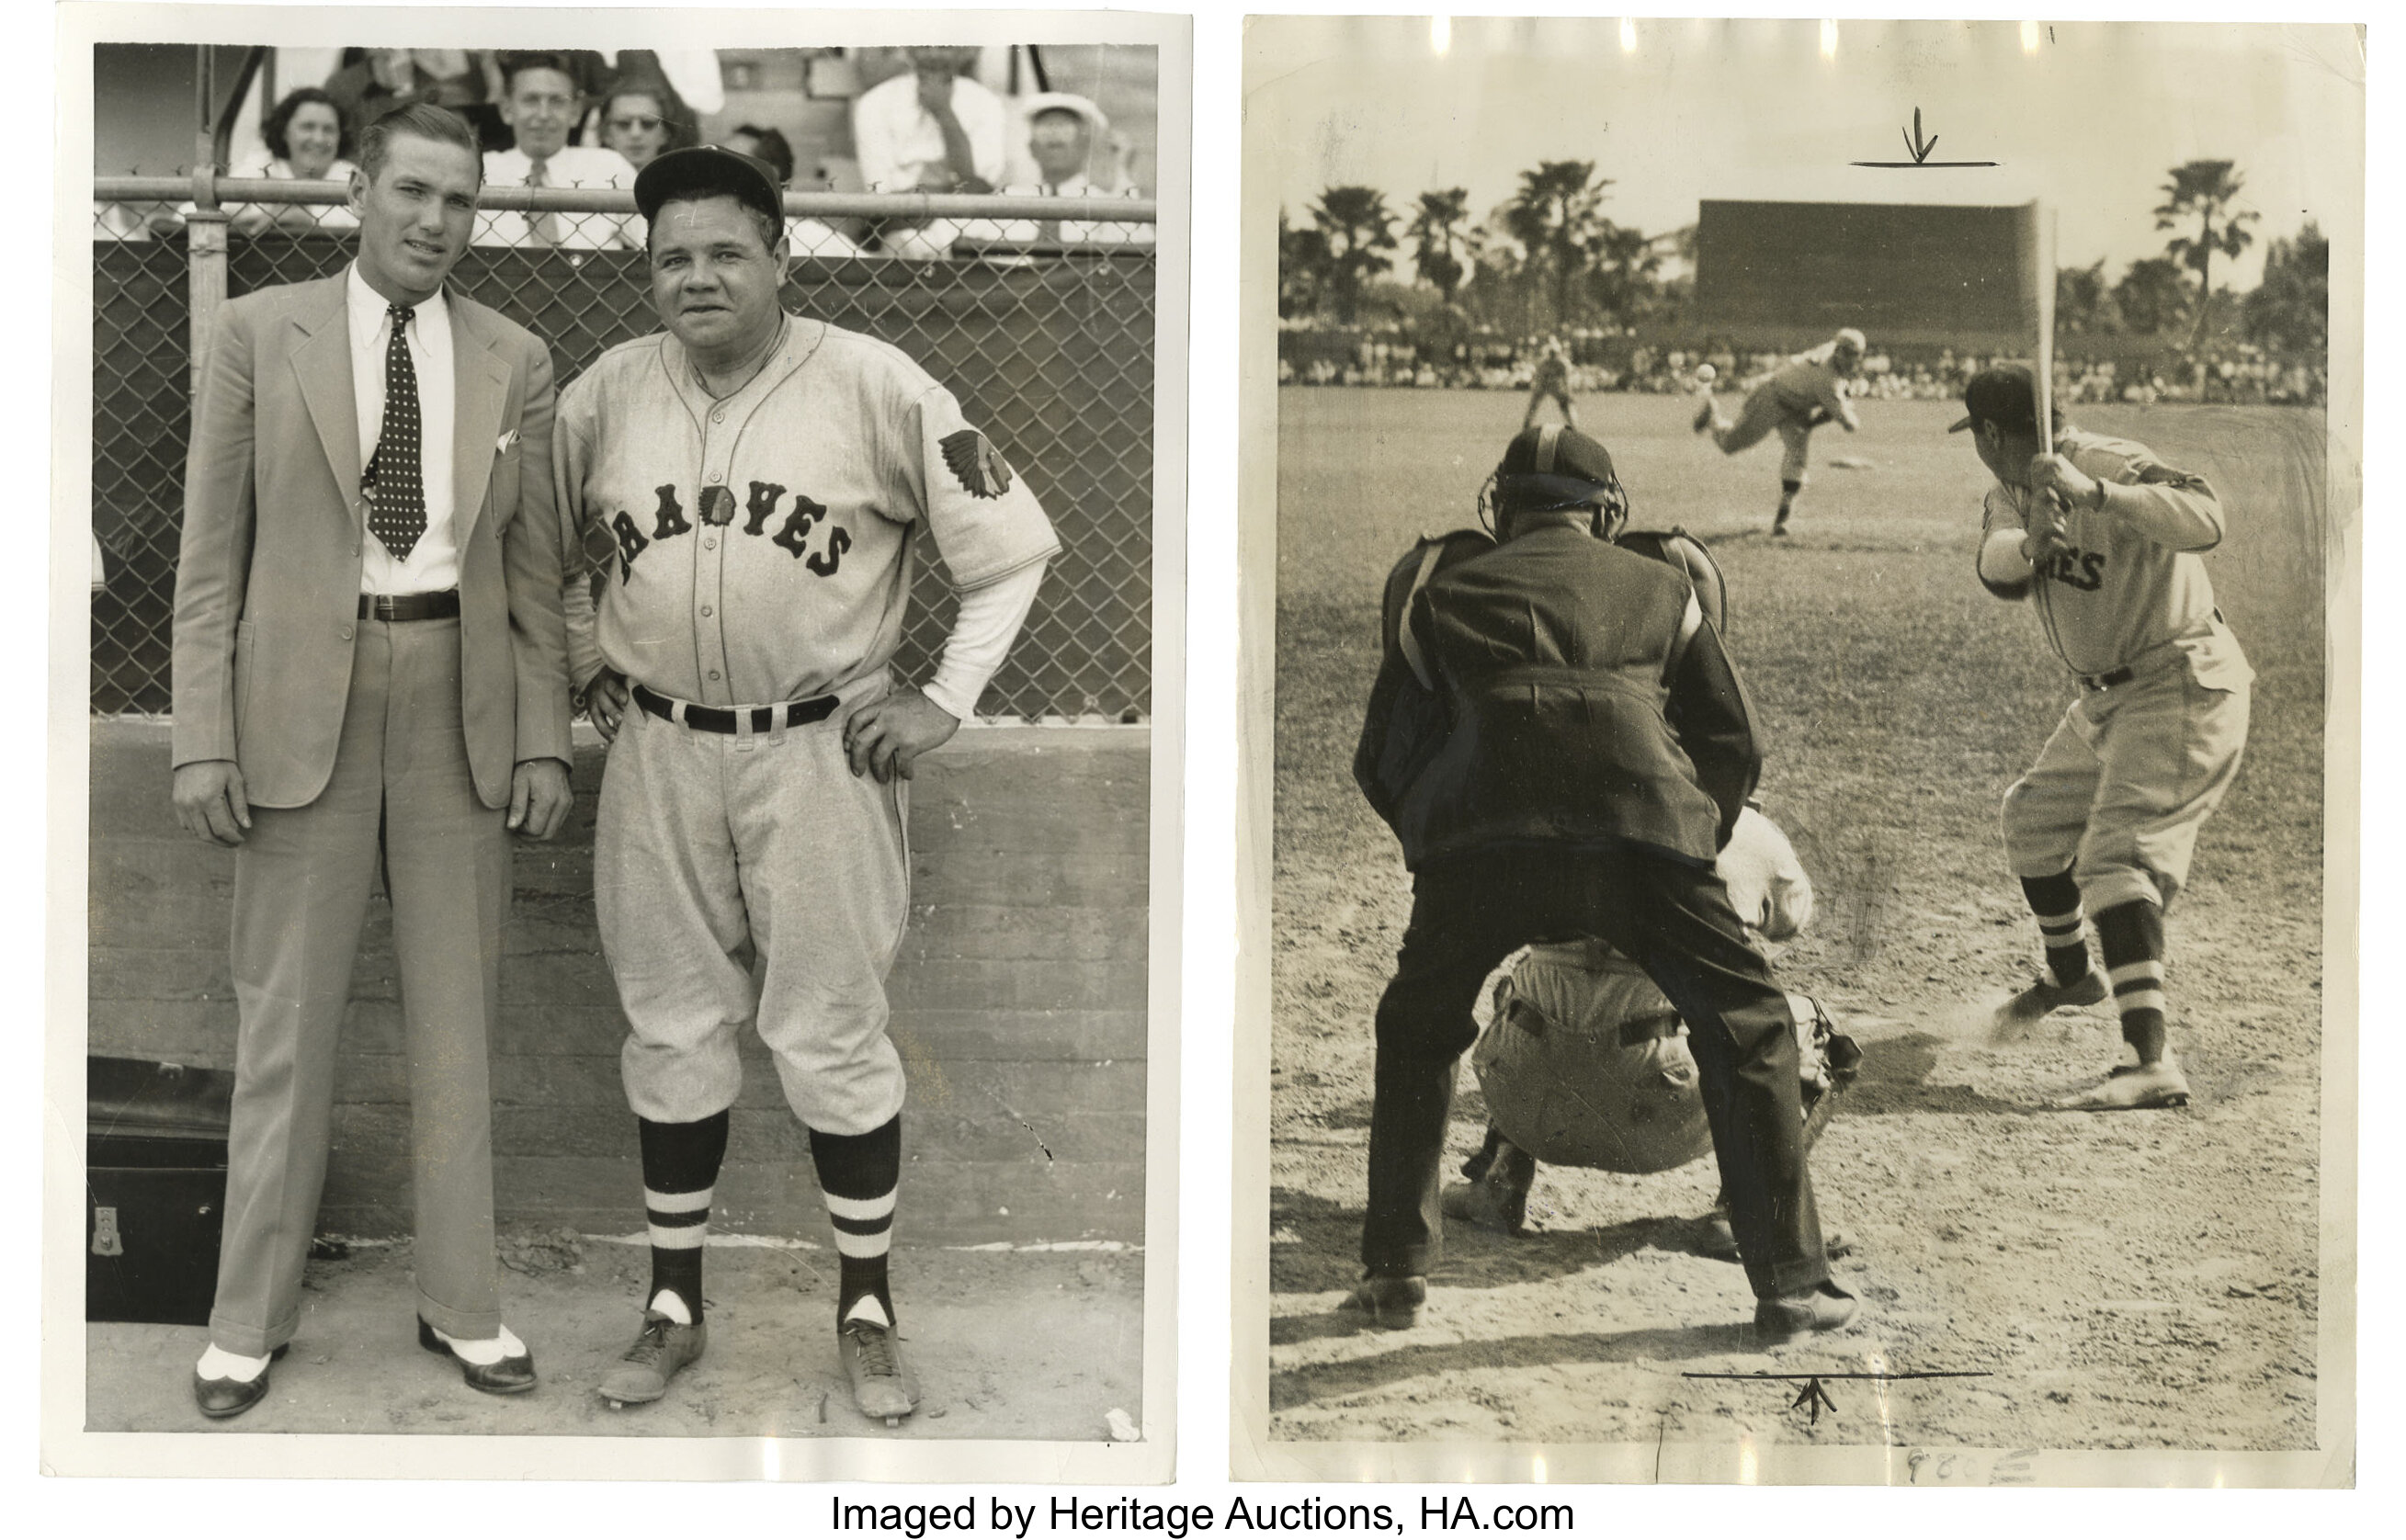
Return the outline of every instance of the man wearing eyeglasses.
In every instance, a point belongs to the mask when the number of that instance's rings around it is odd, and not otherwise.
[[[568,137],[584,112],[585,103],[566,61],[552,53],[513,53],[500,58],[505,82],[502,114],[517,138],[513,148],[484,155],[487,187],[569,188],[590,190],[631,190],[636,168],[616,148],[569,145]],[[630,216],[551,211],[486,210],[479,218],[477,245],[575,249],[638,247],[644,243]]]

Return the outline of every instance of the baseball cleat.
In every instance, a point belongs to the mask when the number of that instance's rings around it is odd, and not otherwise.
[[[2102,1084],[2056,1102],[2058,1110],[2120,1110],[2182,1108],[2190,1105],[2191,1092],[2175,1058],[2169,1055],[2153,1065],[2116,1067]]]
[[[2057,1010],[2095,1005],[2106,1000],[2109,989],[2103,975],[2094,968],[2069,983],[2059,983],[2050,976],[2043,975],[1996,1010],[1994,1025],[2002,1029],[2038,1022]]]
[[[1373,1275],[1366,1277],[1345,1302],[1344,1308],[1365,1311],[1371,1317],[1371,1324],[1385,1330],[1403,1330],[1416,1325],[1427,1296],[1426,1279],[1417,1275],[1394,1276]]]
[[[1833,1282],[1824,1281],[1812,1291],[1799,1294],[1760,1299],[1754,1321],[1757,1338],[1764,1347],[1792,1342],[1813,1335],[1842,1329],[1855,1317],[1859,1301]]]
[[[856,1406],[865,1418],[883,1419],[888,1427],[899,1427],[900,1419],[916,1409],[920,1390],[900,1351],[899,1334],[887,1327],[858,1318],[843,1323],[839,1330],[839,1352],[849,1378]]]
[[[1775,537],[1785,537],[1788,532],[1789,516],[1784,512],[1776,515],[1774,523],[1770,532]]]
[[[646,1310],[638,1335],[601,1384],[600,1393],[616,1410],[627,1405],[648,1403],[660,1399],[676,1372],[701,1358],[706,1345],[706,1323],[686,1325],[660,1312]]]
[[[1692,431],[1700,435],[1716,426],[1717,414],[1711,392],[1707,389],[1699,392],[1699,403],[1697,411],[1692,422]]]

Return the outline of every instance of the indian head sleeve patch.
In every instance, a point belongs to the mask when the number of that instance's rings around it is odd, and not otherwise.
[[[1012,472],[999,453],[977,430],[964,429],[941,439],[940,443],[946,463],[955,478],[973,496],[983,499],[997,499],[1011,490]]]

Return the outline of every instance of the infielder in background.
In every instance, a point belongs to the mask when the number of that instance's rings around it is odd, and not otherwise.
[[[1524,431],[1536,428],[1543,403],[1550,400],[1559,407],[1565,427],[1575,429],[1578,426],[1570,390],[1569,362],[1564,346],[1559,337],[1550,337],[1536,365],[1523,424]]]
[[[1997,480],[1985,499],[1977,576],[1999,598],[2031,600],[2049,643],[2081,688],[2032,768],[2006,792],[2002,814],[2006,855],[2039,925],[2048,971],[1999,1011],[2001,1028],[2033,1022],[2062,1007],[2099,1004],[2112,993],[2135,1060],[2065,1106],[2100,1110],[2186,1105],[2189,1089],[2167,1041],[2163,915],[2185,883],[2198,831],[2235,779],[2246,733],[2253,671],[2219,614],[2200,554],[2220,543],[2225,518],[2215,491],[2202,478],[2162,463],[2144,445],[2073,430],[2053,413],[2053,452],[2041,453],[2032,374],[2017,365],[1984,369],[1965,388],[1966,415],[1951,431],[1971,430],[1980,459]],[[2084,911],[2094,917],[2105,973],[2093,968],[2083,933]]]
[[[1776,429],[1784,445],[1781,466],[1782,493],[1771,531],[1784,537],[1793,506],[1807,479],[1811,430],[1824,422],[1837,420],[1849,433],[1859,430],[1861,424],[1843,382],[1857,375],[1867,344],[1861,332],[1850,327],[1839,330],[1831,341],[1788,360],[1748,393],[1734,424],[1720,416],[1710,390],[1712,376],[1700,371],[1700,401],[1693,424],[1696,433],[1708,433],[1724,455],[1737,455]]]
[[[1594,937],[1638,963],[1687,1023],[1737,1243],[1757,1298],[1757,1331],[1775,1341],[1844,1326],[1857,1301],[1831,1281],[1806,1166],[1795,1017],[1762,954],[1749,940],[1713,867],[1759,777],[1760,756],[1744,692],[1685,571],[1610,544],[1629,506],[1606,446],[1575,431],[1548,426],[1516,435],[1494,473],[1497,542],[1430,575],[1400,618],[1402,643],[1382,661],[1355,759],[1357,781],[1398,837],[1413,876],[1413,906],[1394,977],[1380,1002],[1359,1307],[1384,1327],[1415,1323],[1442,1243],[1439,1173],[1458,1058],[1477,1038],[1471,1009],[1485,978],[1514,950],[1535,941]],[[1391,575],[1389,594],[1444,548],[1424,544]]]
[[[899,1351],[886,1262],[899,1183],[903,1068],[889,1038],[884,982],[907,921],[906,785],[917,756],[947,741],[966,718],[1023,624],[1057,541],[1038,502],[941,386],[890,345],[782,311],[778,298],[787,255],[775,174],[754,158],[708,146],[662,155],[638,176],[635,199],[650,228],[651,297],[667,331],[616,346],[561,393],[556,477],[571,542],[606,569],[597,615],[582,572],[569,583],[571,672],[611,748],[600,803],[595,852],[599,927],[630,1030],[621,1064],[639,1128],[654,1277],[639,1335],[601,1389],[615,1403],[651,1401],[705,1348],[701,1247],[741,1077],[735,1034],[752,1024],[774,1054],[786,1100],[805,1126],[841,1256],[838,1347],[862,1413],[892,1421],[916,1406],[916,1384]],[[963,595],[937,671],[921,689],[890,679],[912,583],[911,534],[925,521]]]

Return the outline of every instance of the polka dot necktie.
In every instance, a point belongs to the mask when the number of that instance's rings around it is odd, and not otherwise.
[[[370,530],[396,561],[405,562],[427,527],[422,472],[420,407],[415,371],[405,337],[413,308],[395,304],[389,308],[390,336],[387,360],[385,399],[380,436],[363,477],[371,491]]]

